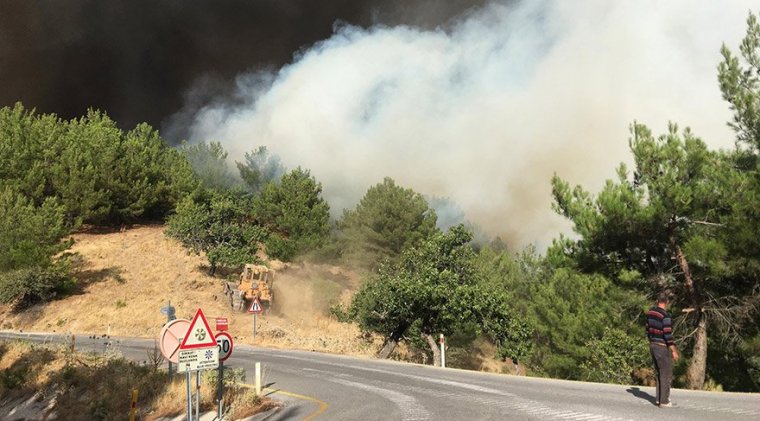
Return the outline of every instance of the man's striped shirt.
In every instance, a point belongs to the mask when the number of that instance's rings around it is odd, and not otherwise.
[[[653,306],[647,313],[647,336],[651,344],[652,343],[660,343],[669,346],[674,345],[672,331],[672,320],[670,314],[665,310],[657,306]]]

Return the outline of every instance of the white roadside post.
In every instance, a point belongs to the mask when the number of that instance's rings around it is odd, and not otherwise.
[[[255,387],[256,393],[257,395],[261,395],[261,366],[260,362],[256,362],[255,365]]]
[[[444,368],[446,367],[445,361],[445,339],[443,334],[440,334],[440,345],[441,363],[441,367]]]

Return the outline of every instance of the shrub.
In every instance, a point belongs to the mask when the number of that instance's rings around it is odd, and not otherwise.
[[[588,381],[625,384],[630,383],[633,379],[632,373],[638,368],[648,364],[648,353],[646,341],[640,337],[634,337],[619,329],[606,328],[601,339],[593,339],[586,344],[589,351],[588,358],[580,365],[583,372],[583,378]]]
[[[59,264],[45,268],[36,267],[14,270],[0,274],[0,301],[6,303],[13,303],[16,310],[38,302],[47,301],[69,290],[75,281],[68,274],[68,265]]]

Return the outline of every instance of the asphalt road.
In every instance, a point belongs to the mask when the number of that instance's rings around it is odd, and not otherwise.
[[[727,393],[674,390],[671,396],[678,407],[661,409],[654,405],[654,388],[612,385],[499,375],[460,370],[300,351],[282,350],[237,345],[225,366],[246,368],[248,383],[253,382],[254,362],[262,362],[265,392],[286,403],[282,409],[258,417],[267,420],[461,420],[650,420],[662,417],[670,420],[760,420],[760,394]],[[155,342],[151,339],[127,338],[90,338],[77,336],[76,349],[98,352],[118,351],[128,358],[143,362]],[[64,342],[62,335],[1,332],[0,338],[21,338],[37,342]]]

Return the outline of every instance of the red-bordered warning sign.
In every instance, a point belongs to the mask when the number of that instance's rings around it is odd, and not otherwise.
[[[263,308],[258,298],[259,297],[255,297],[251,304],[251,305],[248,310],[248,313],[256,314],[260,314],[263,313]]]
[[[191,322],[189,329],[180,346],[181,350],[212,347],[216,347],[216,339],[209,326],[207,319],[201,309],[199,308]]]

